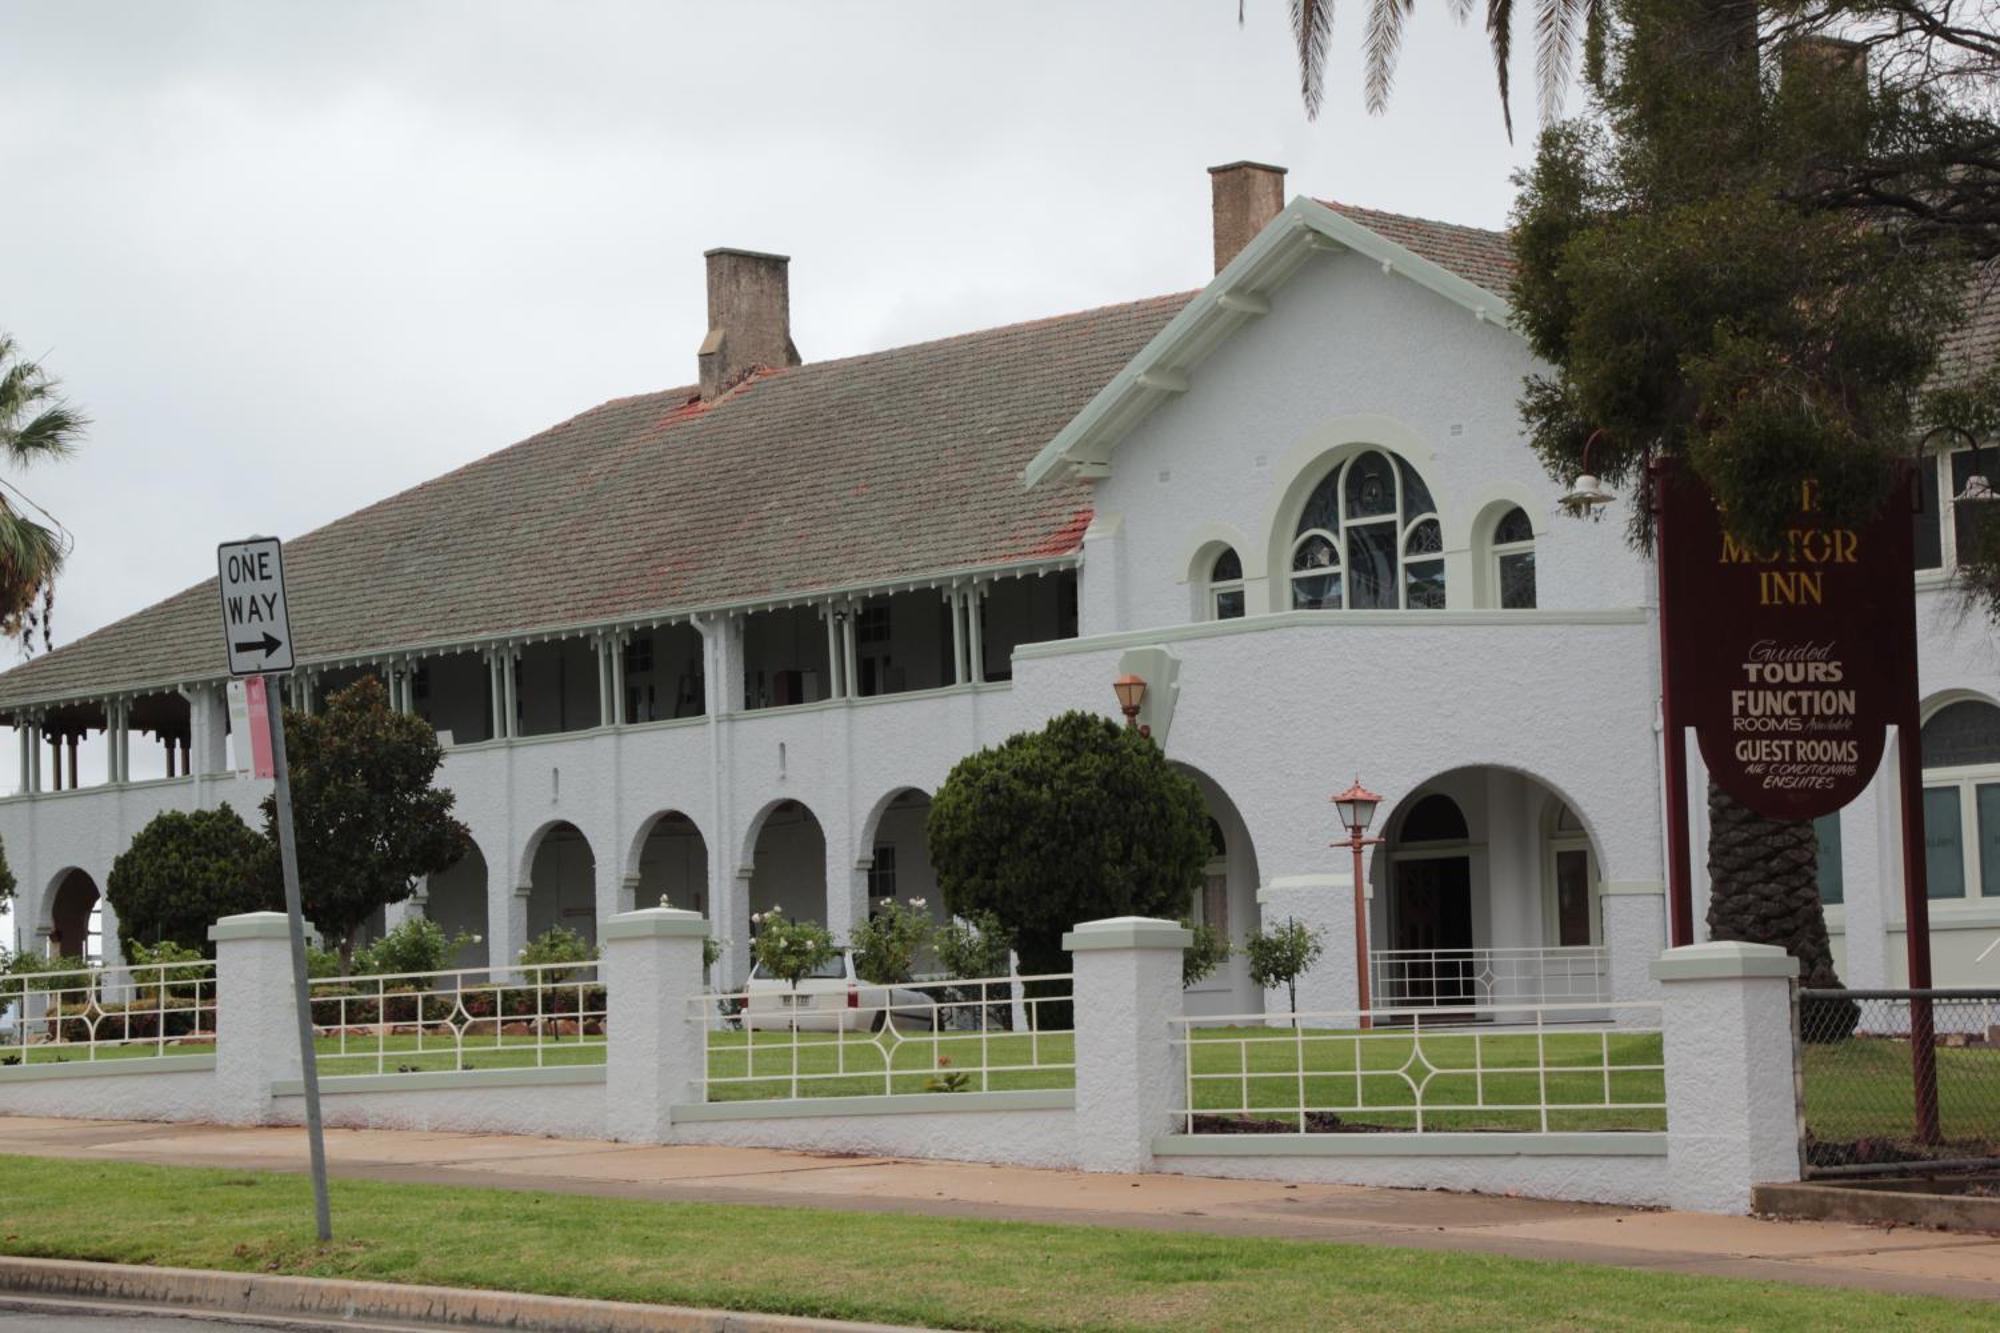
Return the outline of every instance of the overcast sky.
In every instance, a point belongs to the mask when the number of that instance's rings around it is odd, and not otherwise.
[[[211,575],[216,541],[257,531],[291,537],[613,397],[690,382],[704,325],[702,249],[729,244],[791,254],[794,339],[807,361],[1191,287],[1210,276],[1208,165],[1249,157],[1289,168],[1288,190],[1487,226],[1502,223],[1535,126],[1531,99],[1516,98],[1517,145],[1504,135],[1483,33],[1451,23],[1443,0],[1417,6],[1390,113],[1369,118],[1359,94],[1361,4],[1340,8],[1326,111],[1308,123],[1299,104],[1285,0],[1216,0],[987,4],[236,3],[9,3],[0,25],[0,321],[96,422],[76,460],[16,479],[77,535],[54,622],[60,643]],[[158,755],[135,742],[135,773],[158,771]],[[14,786],[11,745],[0,753],[0,786]]]

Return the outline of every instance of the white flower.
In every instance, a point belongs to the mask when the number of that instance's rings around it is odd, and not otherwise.
[[[911,907],[920,909],[926,907],[926,900],[922,898],[913,897],[908,901]]]
[[[483,935],[475,934],[470,937],[471,944],[476,945],[484,943]]]

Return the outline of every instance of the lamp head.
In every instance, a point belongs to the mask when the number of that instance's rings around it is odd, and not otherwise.
[[[1382,798],[1362,786],[1357,778],[1352,786],[1331,798],[1342,824],[1357,836],[1367,829]]]

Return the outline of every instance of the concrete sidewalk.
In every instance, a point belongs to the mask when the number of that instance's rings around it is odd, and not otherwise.
[[[666,1201],[774,1205],[1170,1230],[1470,1251],[1658,1270],[2000,1300],[2000,1238],[1828,1223],[1732,1218],[1437,1192],[1139,1175],[1108,1175],[869,1157],[837,1157],[758,1149],[648,1146],[572,1140],[400,1131],[328,1130],[326,1140],[332,1172],[346,1178],[550,1191]],[[294,1171],[306,1169],[305,1135],[297,1128],[240,1128],[0,1116],[0,1154]]]

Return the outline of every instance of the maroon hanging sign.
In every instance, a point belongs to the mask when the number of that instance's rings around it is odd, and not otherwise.
[[[1695,728],[1710,776],[1742,804],[1770,818],[1803,820],[1830,813],[1852,801],[1868,785],[1884,750],[1887,725],[1897,721],[1914,685],[1913,525],[1906,489],[1899,486],[1873,520],[1855,527],[1831,523],[1819,509],[1813,481],[1800,485],[1798,514],[1776,549],[1758,552],[1727,533],[1707,488],[1681,469],[1670,469],[1661,477],[1659,525],[1666,670],[1675,722]]]

